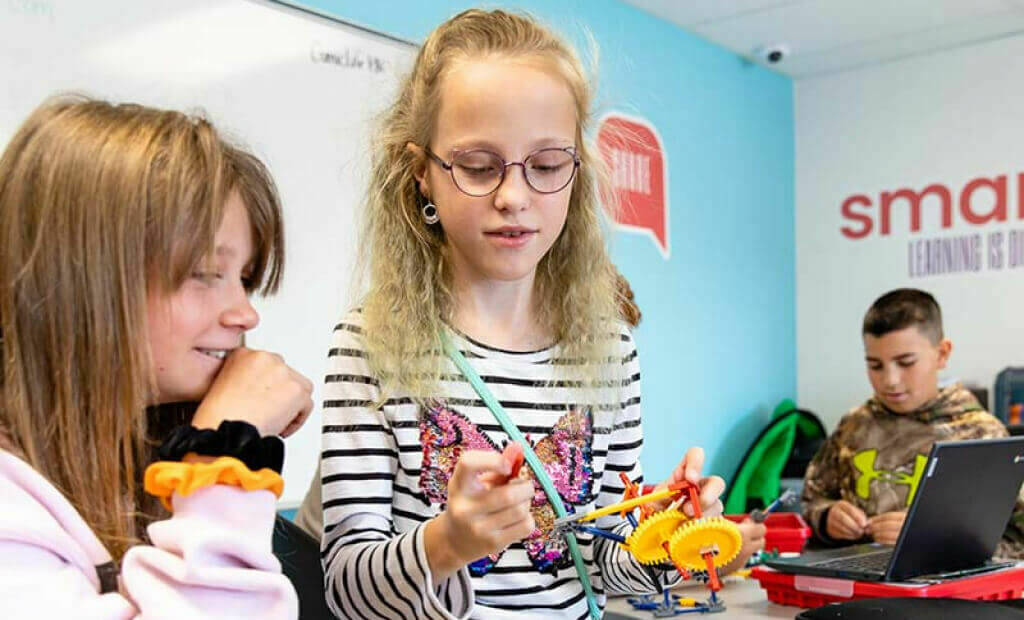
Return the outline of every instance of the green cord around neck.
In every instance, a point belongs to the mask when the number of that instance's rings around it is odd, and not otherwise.
[[[467,379],[512,440],[522,445],[526,461],[534,472],[558,518],[564,517],[568,514],[559,495],[541,462],[519,429],[511,419],[483,381],[462,354],[454,345],[446,332],[442,331],[440,335],[445,352]],[[588,607],[592,620],[600,620],[602,615],[575,536],[570,531],[565,537],[571,557],[587,598]]]

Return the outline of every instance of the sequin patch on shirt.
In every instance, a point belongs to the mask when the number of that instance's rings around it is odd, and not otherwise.
[[[499,446],[465,416],[440,404],[434,404],[425,411],[420,423],[420,437],[423,453],[419,487],[431,502],[444,506],[447,502],[447,486],[462,450],[479,450],[502,451]],[[591,447],[592,433],[592,420],[589,412],[574,410],[565,414],[555,423],[548,436],[535,443],[527,438],[567,508],[592,502],[593,475]],[[569,565],[570,561],[563,538],[552,535],[555,512],[529,466],[523,466],[519,477],[531,480],[534,486],[534,497],[530,508],[537,528],[523,543],[532,564],[541,572],[554,572]],[[481,577],[496,565],[502,554],[493,554],[470,564],[470,573]]]

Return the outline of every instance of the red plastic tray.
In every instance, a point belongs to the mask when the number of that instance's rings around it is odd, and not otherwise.
[[[1016,566],[979,575],[949,580],[939,584],[879,583],[798,575],[780,572],[765,566],[753,567],[751,574],[767,592],[768,599],[776,604],[806,608],[817,607],[831,603],[859,599],[889,597],[955,598],[977,600],[1002,600],[1020,598],[1024,592],[1024,563]]]
[[[792,552],[801,552],[813,532],[799,513],[788,513],[774,512],[769,514],[764,523],[767,529],[765,540],[765,551]],[[745,514],[723,516],[730,520],[739,523],[749,516]]]

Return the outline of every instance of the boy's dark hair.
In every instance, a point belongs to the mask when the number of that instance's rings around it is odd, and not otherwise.
[[[877,299],[868,310],[864,318],[862,333],[877,337],[915,325],[934,344],[938,344],[943,338],[942,316],[940,307],[932,295],[922,290],[906,288],[902,288],[888,292]]]

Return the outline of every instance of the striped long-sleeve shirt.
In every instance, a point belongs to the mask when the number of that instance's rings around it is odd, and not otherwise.
[[[566,553],[557,570],[538,570],[562,552],[557,537],[544,537],[543,494],[535,496],[534,507],[539,530],[523,543],[512,544],[500,557],[483,559],[438,582],[431,577],[424,549],[422,526],[444,508],[447,481],[459,449],[502,449],[509,437],[453,364],[444,373],[435,405],[423,407],[408,397],[390,396],[379,409],[380,389],[367,364],[359,311],[345,317],[334,332],[324,396],[321,474],[324,524],[322,551],[329,606],[342,618],[496,618],[534,616],[581,618],[588,616],[584,590]],[[618,327],[616,354],[608,361],[618,386],[615,402],[580,408],[578,381],[572,380],[572,361],[558,357],[559,347],[524,353],[497,350],[451,331],[454,344],[467,358],[552,472],[561,495],[581,500],[572,509],[584,512],[620,501],[624,489],[619,474],[623,471],[634,483],[643,481],[638,460],[642,443],[639,369],[635,346],[626,327]],[[617,544],[607,539],[578,535],[581,551],[601,606],[608,592],[654,592],[652,575]],[[615,516],[599,519],[597,525],[628,536],[630,526]]]

